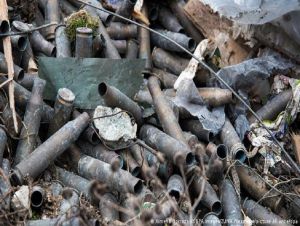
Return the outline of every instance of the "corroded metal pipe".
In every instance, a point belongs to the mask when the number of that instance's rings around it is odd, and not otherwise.
[[[190,120],[184,120],[180,122],[181,127],[184,131],[188,131],[194,134],[198,137],[198,139],[202,141],[209,142],[213,139],[213,133],[203,128],[203,127],[199,120],[192,119]]]
[[[203,217],[203,226],[220,226],[222,225],[220,220],[216,214],[211,212],[207,214]]]
[[[169,31],[164,30],[160,29],[156,29],[156,31],[175,41],[182,46],[192,52],[195,50],[196,46],[196,42],[191,38],[183,34]],[[156,46],[163,49],[171,51],[180,52],[185,52],[173,43],[159,35],[154,33],[151,33],[151,42]]]
[[[138,28],[138,32],[139,48],[139,58],[141,59],[145,59],[146,61],[145,68],[145,72],[147,73],[151,72],[152,68],[151,45],[150,47],[150,32],[147,30],[141,27]],[[147,19],[148,17],[148,8],[146,4],[144,4],[142,8],[141,12]],[[145,26],[149,26],[150,25],[142,24]]]
[[[65,33],[66,27],[63,25],[61,25],[57,27],[55,31],[55,35],[56,51],[56,57],[59,58],[70,57],[72,56],[71,51],[71,45],[70,41],[67,36],[66,31]]]
[[[256,113],[262,121],[263,120],[273,120],[277,117],[279,113],[285,109],[289,101],[292,97],[292,91],[291,89],[282,92],[275,97],[271,100],[266,103],[263,107],[259,109]],[[253,116],[252,115],[249,119],[250,124],[255,122],[256,120],[257,119]]]
[[[73,105],[75,98],[75,96],[72,91],[66,88],[60,88],[58,91],[54,106],[54,114],[52,119],[49,124],[48,134],[48,138],[49,137],[62,127],[64,124],[68,122],[71,116]]]
[[[120,54],[125,54],[127,51],[127,40],[111,40],[113,45],[115,46],[119,53]]]
[[[26,108],[24,119],[24,125],[22,129],[20,134],[21,140],[19,141],[15,156],[15,164],[17,164],[28,157],[29,154],[33,152],[36,147],[36,138],[38,134],[40,126],[41,119],[42,113],[42,109],[43,93],[46,83],[47,82],[41,79],[36,79],[33,86],[31,96]]]
[[[98,87],[98,91],[100,95],[104,100],[107,106],[110,107],[118,107],[131,113],[136,121],[138,125],[142,125],[143,120],[142,115],[142,110],[140,106],[116,88],[112,86],[107,85],[107,84],[103,82],[101,83],[100,83]]]
[[[235,189],[230,180],[226,179],[225,179],[221,187],[221,196],[223,207],[224,215],[227,221],[231,223],[233,225],[239,226],[243,226],[244,225],[243,221],[244,219],[241,210],[240,201]]]
[[[13,174],[11,178],[12,183],[17,184],[21,184],[25,183],[24,178],[27,177],[35,179],[40,173],[46,169],[53,160],[61,154],[76,140],[77,140],[82,131],[85,129],[89,122],[89,117],[87,113],[83,113],[78,117],[74,120],[67,123],[47,140],[37,148],[25,159],[15,166]]]
[[[24,70],[20,67],[18,65],[14,64],[13,69],[14,67],[14,80],[19,81],[23,79],[24,75]],[[0,72],[7,74],[6,73],[8,72],[6,60],[4,54],[0,52]]]
[[[111,193],[106,193],[100,197],[99,208],[101,215],[105,222],[112,222],[118,220],[119,220],[119,213],[117,209],[113,206],[110,204],[119,205],[118,202],[117,198]]]
[[[148,80],[148,88],[151,94],[153,101],[154,107],[164,131],[171,136],[176,139],[186,144],[187,143],[177,119],[173,111],[160,88],[158,78],[151,76]]]
[[[169,179],[167,185],[167,190],[169,194],[171,197],[175,197],[175,198],[178,202],[184,193],[184,182],[181,176],[174,174]]]
[[[123,0],[119,8],[117,9],[116,13],[122,16],[130,19],[132,14],[134,10],[134,7],[137,1],[138,0]],[[112,21],[117,22],[123,22],[125,21],[117,17],[113,17]]]
[[[30,38],[30,42],[34,51],[43,53],[44,54],[47,56],[52,57],[54,57],[56,53],[56,47],[50,42],[49,42],[46,40],[44,38],[40,33],[39,31],[35,31],[31,33]]]
[[[133,176],[137,177],[139,176],[141,172],[141,168],[140,166],[137,162],[133,157],[129,151],[122,151],[122,157],[124,160],[125,170],[129,171]]]
[[[92,29],[85,27],[80,27],[76,29],[76,38],[75,53],[75,57],[82,58],[88,58],[92,57],[93,51],[93,33]]]
[[[45,197],[46,193],[45,195],[45,190],[40,186],[34,186],[31,191],[30,193],[30,197],[31,205],[33,208],[40,208],[43,204]]]
[[[127,50],[125,58],[130,59],[136,59],[138,55],[139,49],[139,45],[137,41],[135,40],[131,39],[127,41]]]
[[[28,90],[31,91],[34,83],[34,80],[37,78],[39,78],[37,74],[33,74],[25,73],[25,74],[22,80],[17,82],[19,83],[19,84]]]
[[[47,0],[46,2],[46,6],[44,11],[45,15],[45,23],[55,23],[59,24],[60,20],[60,13],[59,0]],[[45,30],[46,39],[49,40],[53,40],[55,37],[55,31],[56,25],[51,25],[53,26],[48,26]]]
[[[108,13],[105,12],[94,8],[90,6],[86,5],[83,8],[83,9],[88,11],[89,13],[94,12],[93,14],[97,14],[93,16],[95,16],[100,17],[101,21],[103,21],[103,23],[107,24],[111,21],[113,16]],[[83,1],[91,4],[99,8],[103,8],[103,7],[100,1],[94,0],[83,0]],[[81,3],[77,4],[79,3],[75,0],[70,0],[77,5],[81,5]],[[100,23],[102,24],[102,22]]]
[[[198,90],[200,95],[203,99],[205,103],[211,106],[215,107],[227,104],[232,103],[234,102],[232,93],[230,90],[226,89],[217,88],[213,87],[214,88],[199,88]]]
[[[246,149],[244,145],[241,141],[237,133],[231,123],[229,119],[226,116],[225,122],[221,131],[220,136],[221,140],[223,143],[228,149],[229,158],[243,162],[246,160]]]
[[[28,38],[26,36],[18,35],[14,35],[16,36],[11,36],[11,40],[12,46],[13,48],[17,49],[22,52],[25,51],[26,48],[28,43]]]
[[[122,40],[127,39],[136,38],[138,33],[137,26],[138,25],[130,24],[125,24],[117,22],[112,22],[114,23],[110,23],[109,27],[107,27],[107,32],[110,37],[111,38],[117,40]]]
[[[251,220],[259,222],[255,225],[274,226],[290,226],[293,224],[288,223],[283,219],[262,206],[258,203],[252,200],[249,199],[244,201],[243,206],[245,213]]]
[[[180,166],[181,165],[187,165],[191,164],[194,160],[194,157],[192,152],[189,147],[185,144],[177,140],[165,133],[150,125],[143,125],[140,131],[140,138],[146,143],[153,148],[154,148],[166,155],[166,157],[176,165]]]
[[[1,128],[0,129],[0,166],[2,166],[3,156],[4,153],[7,140],[7,136],[5,131]]]
[[[174,32],[179,33],[183,33],[184,31],[183,27],[180,24],[177,18],[168,8],[164,7],[160,7],[159,12],[158,19],[161,25],[168,30]]]
[[[60,203],[59,211],[60,215],[67,214],[65,213],[71,212],[71,213],[76,211],[79,207],[79,195],[77,191],[72,188],[66,187],[62,190],[62,194],[61,194],[63,199],[62,200]]]
[[[178,77],[176,75],[172,74],[160,69],[154,68],[152,70],[152,75],[153,75],[159,78],[160,81],[164,88],[173,88],[176,81]]]
[[[61,0],[59,1],[60,7],[65,14],[69,15],[76,12],[77,10],[78,9],[69,2],[70,1],[65,0]]]
[[[263,200],[262,198],[262,204],[272,209],[275,213],[279,212],[283,204],[283,198],[280,193],[274,190],[270,191],[270,190],[267,185],[261,177],[253,170],[249,168],[242,165],[237,165],[236,167],[237,171],[242,187],[250,194],[251,194],[254,199],[259,200],[263,197],[264,197],[266,193],[268,193],[268,197],[267,195]]]
[[[119,192],[125,193],[129,192],[135,194],[140,193],[143,187],[142,181],[137,178],[133,176],[128,172],[121,169],[117,170],[118,171],[113,171],[111,165],[100,160],[84,155],[82,155],[78,162],[78,173],[82,176],[88,179],[96,179],[100,181],[105,183],[109,189],[115,190]]]
[[[201,176],[196,175],[191,184],[190,189],[190,194],[193,194],[194,197],[197,198],[201,192],[203,184],[204,182],[204,189],[203,196],[200,202],[205,206],[212,212],[213,212],[218,215],[222,212],[222,207],[221,202],[216,193],[212,187],[206,180],[206,179]]]
[[[170,72],[175,74],[176,75],[180,75],[181,72],[188,66],[189,62],[189,60],[179,57],[175,56],[168,52],[160,48],[154,48],[152,54],[152,59],[155,66],[161,69],[170,71]]]

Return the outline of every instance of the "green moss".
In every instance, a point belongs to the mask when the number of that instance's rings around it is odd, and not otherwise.
[[[93,17],[90,15],[84,10],[81,10],[77,12],[70,15],[66,20],[66,32],[68,36],[68,38],[72,41],[74,41],[76,36],[76,29],[80,27],[87,27],[92,29],[95,36],[96,34],[97,36],[97,29],[99,25],[99,20],[97,17]]]

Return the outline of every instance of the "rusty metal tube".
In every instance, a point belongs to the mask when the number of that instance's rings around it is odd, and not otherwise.
[[[11,36],[11,39],[12,47],[17,49],[22,52],[25,51],[26,48],[28,43],[28,38],[26,36],[18,35],[14,35],[16,36]]]
[[[213,212],[218,215],[222,212],[222,207],[221,202],[216,193],[210,184],[206,180],[206,179],[201,176],[196,175],[193,181],[192,181],[190,189],[190,193],[194,195],[193,196],[197,198],[201,192],[202,186],[204,182],[204,188],[203,196],[200,202],[205,206],[212,212]]]
[[[98,91],[100,95],[104,100],[107,106],[110,107],[118,107],[131,113],[136,121],[138,125],[142,125],[143,120],[142,115],[142,110],[140,106],[124,94],[119,90],[118,89],[103,82],[101,83],[100,83],[98,87]]]
[[[188,131],[194,134],[198,137],[198,139],[202,141],[209,142],[213,139],[214,135],[213,133],[203,128],[203,127],[199,120],[189,119],[191,120],[184,120],[180,122],[181,127],[184,131]]]
[[[19,83],[19,84],[28,90],[31,91],[34,83],[34,80],[37,78],[39,78],[37,74],[31,74],[25,73],[25,74],[22,80],[17,82]]]
[[[263,120],[273,120],[277,117],[279,113],[285,109],[289,101],[292,97],[292,91],[291,89],[282,92],[275,97],[271,100],[266,103],[263,107],[259,109],[256,113],[262,121]],[[252,115],[249,119],[249,121],[251,124],[255,122],[256,120],[257,119],[253,116]]]
[[[177,18],[168,8],[164,7],[160,7],[159,12],[158,19],[161,25],[168,30],[174,32],[179,33],[183,33],[184,31],[183,27],[180,24]]]
[[[55,35],[56,51],[56,57],[59,58],[71,57],[72,56],[71,51],[71,45],[70,40],[69,40],[65,31],[67,26],[61,25],[57,27],[55,31]]]
[[[109,24],[113,17],[113,16],[108,13],[105,12],[94,8],[90,6],[86,5],[82,8],[90,13],[93,12],[94,16],[100,17],[101,21],[106,24]],[[103,8],[103,7],[100,1],[94,0],[83,0],[83,1],[91,4],[98,7],[99,8]],[[75,0],[71,0],[73,4],[74,2],[75,4],[76,5],[80,5],[83,3],[79,3]],[[102,22],[101,23],[102,25]]]
[[[14,64],[14,80],[19,81],[23,79],[24,75],[24,70],[20,67],[18,65]],[[7,74],[5,73],[9,72],[7,70],[7,65],[6,60],[4,54],[0,52],[0,72]]]
[[[130,59],[136,59],[138,55],[139,49],[139,45],[137,41],[135,40],[131,39],[127,41],[127,50],[125,58]]]
[[[66,88],[60,88],[58,91],[54,106],[54,114],[52,119],[49,124],[48,134],[48,138],[49,137],[62,127],[64,124],[68,122],[71,116],[73,105],[75,98],[75,96],[72,91]]]
[[[162,34],[175,41],[182,46],[192,52],[195,50],[196,46],[196,42],[191,38],[190,38],[184,34],[168,31],[160,29],[157,29],[155,30],[161,34]],[[156,46],[163,49],[176,52],[185,52],[173,43],[166,39],[161,36],[154,33],[151,33],[151,42]]]
[[[145,59],[146,61],[145,68],[145,72],[147,73],[151,72],[152,68],[151,45],[150,47],[150,32],[147,30],[141,27],[139,27],[138,30],[138,40],[140,45],[139,46],[139,59]],[[147,19],[148,17],[148,8],[146,4],[144,4],[142,8],[141,12]],[[150,25],[142,24],[145,26],[149,26]]]
[[[30,196],[31,206],[34,208],[40,208],[43,204],[45,196],[45,192],[43,188],[40,186],[34,186],[31,191]]]
[[[129,171],[133,176],[138,177],[141,173],[141,168],[139,164],[137,162],[133,157],[129,151],[125,150],[126,151],[122,151],[122,157],[124,160],[125,170]]]
[[[60,13],[59,0],[47,0],[46,2],[46,6],[44,11],[45,15],[45,23],[55,23],[59,24],[60,20]],[[53,26],[47,26],[49,27],[45,28],[45,35],[47,40],[53,40],[55,37],[55,31],[56,25],[51,25]]]
[[[178,76],[175,75],[171,73],[169,73],[163,70],[157,68],[153,68],[152,71],[152,75],[153,75],[159,78],[160,81],[164,88],[173,88],[176,81],[178,77]]]
[[[228,118],[226,116],[225,122],[221,131],[220,136],[222,142],[228,149],[229,158],[243,162],[246,160],[246,149],[244,145],[241,141],[238,135]]]
[[[61,195],[63,199],[62,200],[60,203],[59,211],[60,215],[67,214],[65,213],[71,212],[75,212],[79,207],[79,195],[77,191],[72,188],[66,187],[62,190],[62,194]]]
[[[151,94],[156,112],[161,123],[164,131],[171,136],[176,139],[186,144],[186,141],[183,135],[183,133],[176,117],[173,111],[160,88],[158,78],[151,76],[148,80],[148,88]]]
[[[109,189],[112,189],[123,193],[131,192],[129,193],[137,194],[141,192],[143,186],[142,181],[137,178],[133,176],[128,172],[121,169],[117,170],[118,171],[113,171],[111,165],[100,160],[84,155],[82,155],[78,162],[78,173],[85,178],[90,179],[96,179],[102,182],[106,183]]]
[[[13,175],[11,178],[12,183],[17,184],[24,184],[24,177],[27,177],[35,179],[40,173],[46,169],[53,160],[61,154],[76,140],[77,140],[82,131],[85,129],[89,122],[89,117],[87,113],[83,113],[78,117],[74,120],[67,123],[47,140],[37,148],[25,159],[15,166]]]
[[[122,16],[130,19],[132,14],[134,10],[134,7],[137,1],[138,0],[123,0],[119,8],[117,9],[116,13]],[[125,21],[117,17],[113,17],[112,21],[115,22],[123,22]]]
[[[5,131],[1,128],[0,129],[0,166],[2,166],[3,159],[3,155],[5,150],[7,140],[7,136]]]
[[[111,205],[112,204],[119,205],[118,202],[117,198],[111,193],[106,193],[101,196],[99,204],[99,208],[102,218],[103,216],[104,222],[112,222],[120,219],[118,210]]]
[[[115,46],[119,53],[120,54],[125,54],[127,51],[127,40],[111,40],[112,44]]]
[[[244,201],[243,206],[245,213],[251,220],[256,221],[255,225],[274,226],[290,226],[293,224],[286,223],[282,218],[277,215],[273,213],[256,202],[252,200],[249,199]]]
[[[226,89],[217,88],[213,87],[214,88],[199,88],[198,90],[200,95],[203,99],[205,103],[211,106],[215,107],[220,106],[234,102],[232,93],[230,90]]]
[[[264,197],[267,192],[269,194],[262,200],[262,204],[272,209],[275,213],[279,212],[283,204],[283,198],[280,193],[274,190],[270,191],[270,190],[267,185],[261,177],[253,170],[245,166],[241,165],[237,165],[236,167],[237,171],[242,187],[250,194],[251,194],[254,199],[259,200],[263,197]]]
[[[140,131],[140,138],[147,144],[153,148],[154,148],[166,155],[166,157],[176,165],[180,166],[181,164],[184,165],[188,165],[192,163],[193,163],[194,159],[193,153],[187,145],[177,140],[165,133],[154,127],[150,125],[143,125]]]
[[[93,33],[92,29],[85,27],[80,27],[76,29],[76,36],[75,53],[75,57],[82,58],[88,58],[92,57],[93,51]]]
[[[175,198],[178,202],[184,193],[184,182],[181,176],[174,174],[169,179],[167,185],[167,190],[169,194],[171,197],[175,197]]]
[[[176,75],[180,75],[181,72],[188,66],[189,62],[189,60],[179,57],[175,56],[168,52],[160,48],[154,48],[152,54],[152,56],[153,64],[157,67],[164,70],[167,70]]]
[[[36,79],[33,86],[31,96],[26,108],[24,119],[24,124],[20,134],[21,140],[19,141],[15,156],[15,164],[17,164],[23,160],[26,159],[29,154],[33,152],[36,147],[37,143],[36,142],[36,138],[38,134],[40,126],[42,111],[43,92],[47,81],[40,79]]]
[[[137,37],[137,25],[131,24],[125,24],[117,22],[112,22],[114,23],[110,23],[110,25],[106,28],[107,30],[107,32],[111,39],[120,40],[135,38]]]
[[[44,54],[47,56],[52,57],[54,57],[56,53],[56,47],[50,42],[46,41],[39,31],[35,31],[31,33],[30,38],[30,42],[34,51],[43,53]]]
[[[223,207],[224,214],[225,218],[230,224],[238,226],[244,226],[243,221],[244,219],[241,210],[240,201],[235,189],[230,180],[226,179],[225,179],[222,184],[221,189],[221,196]]]
[[[220,220],[216,214],[212,212],[211,212],[207,214],[203,217],[203,226],[220,226],[222,225]]]
[[[64,0],[60,0],[59,2],[61,10],[66,14],[69,15],[76,12],[77,10],[78,9],[69,2],[70,1]]]

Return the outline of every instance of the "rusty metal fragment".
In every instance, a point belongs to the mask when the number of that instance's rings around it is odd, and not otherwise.
[[[130,24],[125,24],[117,22],[112,22],[114,23],[110,23],[109,27],[107,27],[107,32],[111,39],[120,40],[128,39],[132,38],[136,38],[138,33],[137,26],[138,25]]]

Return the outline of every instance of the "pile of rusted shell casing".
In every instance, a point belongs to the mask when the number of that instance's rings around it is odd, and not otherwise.
[[[16,225],[22,222],[29,226],[46,225],[150,225],[226,225],[249,225],[245,221],[251,219],[255,225],[293,225],[300,219],[300,186],[293,182],[291,186],[286,185],[274,186],[275,176],[267,180],[255,166],[260,159],[259,154],[249,157],[250,144],[236,132],[235,117],[229,113],[230,106],[238,104],[230,90],[206,85],[204,77],[195,79],[198,91],[208,109],[226,106],[225,122],[218,134],[206,129],[199,120],[175,105],[172,100],[177,95],[173,87],[179,75],[188,66],[190,59],[180,48],[162,37],[136,25],[124,21],[76,0],[38,0],[34,20],[23,22],[17,16],[9,23],[0,19],[0,34],[6,32],[9,24],[12,32],[21,32],[49,23],[53,25],[25,34],[16,35],[11,37],[14,66],[14,92],[18,130],[14,126],[13,114],[9,104],[9,82],[7,78],[7,66],[0,37],[0,84],[5,83],[1,88],[0,101],[0,225]],[[108,108],[119,108],[127,112],[137,127],[136,139],[132,140],[124,147],[112,150],[100,137],[95,127],[89,110],[74,108],[76,96],[68,87],[59,88],[54,102],[45,101],[42,95],[47,82],[38,77],[37,58],[40,56],[63,58],[69,57],[122,59],[145,59],[145,69],[143,73],[146,86],[131,99],[107,81],[98,84],[99,97]],[[192,52],[204,37],[184,13],[184,0],[158,1],[145,1],[139,12],[133,7],[141,1],[134,0],[112,1],[82,0],[95,6],[113,11],[124,17],[138,21],[177,42]],[[99,26],[96,32],[87,27],[77,27],[75,42],[70,42],[63,19],[80,10],[85,10],[92,16],[99,18]],[[264,120],[274,120],[286,106],[293,92],[289,90],[278,95],[256,112]],[[254,124],[257,119],[249,116],[249,121]],[[130,90],[130,81],[124,81]],[[291,171],[287,178],[293,178]]]

